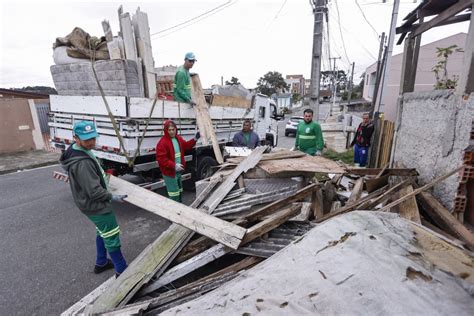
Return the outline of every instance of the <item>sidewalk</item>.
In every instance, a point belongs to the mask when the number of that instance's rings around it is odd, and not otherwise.
[[[57,164],[60,154],[56,152],[49,152],[41,150],[33,151],[8,154],[0,154],[0,175],[15,172],[19,170],[30,169],[50,165]]]

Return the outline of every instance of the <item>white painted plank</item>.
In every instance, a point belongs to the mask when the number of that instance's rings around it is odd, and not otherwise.
[[[225,245],[233,249],[237,249],[242,239],[246,232],[246,229],[236,225],[198,211],[183,204],[179,203],[133,184],[124,180],[111,176],[109,183],[111,190],[114,194],[124,194],[128,195],[125,201],[151,212],[194,231]]]
[[[50,105],[51,111],[65,112],[70,113],[86,113],[89,115],[108,115],[104,102],[101,96],[70,96],[50,95]],[[114,116],[125,117],[127,113],[126,97],[122,96],[114,97],[116,96],[105,96],[112,113]]]

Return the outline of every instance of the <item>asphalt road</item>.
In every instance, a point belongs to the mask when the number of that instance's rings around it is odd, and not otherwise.
[[[95,257],[95,230],[93,224],[74,206],[68,184],[51,178],[52,170],[62,170],[59,166],[38,169],[0,176],[0,315],[57,315],[66,309],[113,275],[112,269],[96,276],[93,272]],[[154,240],[169,226],[169,222],[155,215],[126,203],[115,205],[117,217],[121,230],[122,247],[125,258],[130,262],[150,243]],[[193,200],[193,194],[187,192],[185,201]]]

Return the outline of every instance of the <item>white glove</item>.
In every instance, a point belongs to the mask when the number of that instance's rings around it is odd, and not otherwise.
[[[293,147],[289,150],[292,151],[296,151],[297,150],[296,147]]]
[[[318,150],[317,152],[316,150],[315,156],[321,156],[321,154],[322,154],[320,150]]]
[[[175,168],[176,172],[180,172],[184,170],[184,168],[182,164],[177,163],[175,166]]]

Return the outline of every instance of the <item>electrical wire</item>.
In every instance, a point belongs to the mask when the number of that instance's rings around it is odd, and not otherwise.
[[[284,0],[284,1],[279,10],[275,16],[273,20],[275,20],[279,17],[278,16],[281,12],[285,5],[287,1],[288,0]]]
[[[168,33],[161,36],[158,36],[152,39],[161,38],[162,38],[180,30],[190,26],[217,13],[235,4],[237,1],[232,2],[232,0],[229,0],[229,1],[203,13],[187,20],[173,26],[156,32],[151,34],[150,37],[164,33],[174,29],[177,29],[173,31]],[[196,21],[193,23],[189,23],[193,21]]]
[[[341,37],[343,49],[344,51],[344,55],[349,65],[351,63],[349,58],[348,57],[347,53],[343,36],[342,31],[340,19],[340,15],[339,11],[338,4],[337,0],[335,0],[337,15],[337,20],[339,27],[339,32]]]
[[[364,19],[369,26],[370,26],[377,36],[378,39],[380,36],[376,30],[373,26],[369,21],[365,15],[365,14],[360,5],[358,2],[358,0],[355,0],[355,2],[361,13]]]

